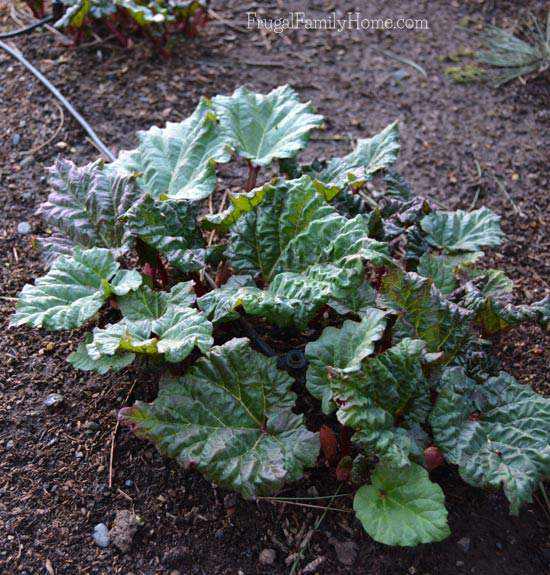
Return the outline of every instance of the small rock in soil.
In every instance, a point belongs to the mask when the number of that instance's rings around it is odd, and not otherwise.
[[[356,559],[357,555],[357,545],[353,541],[341,542],[334,538],[330,538],[329,542],[334,548],[339,562],[347,566],[353,565]]]
[[[316,571],[325,560],[325,556],[320,556],[315,559],[306,565],[302,571],[302,574],[306,575],[311,573],[315,573]]]
[[[6,449],[13,449],[13,448],[15,444],[13,440],[9,440],[5,445]]]
[[[27,222],[20,222],[17,226],[17,232],[21,235],[26,235],[30,233],[32,228],[31,229],[31,225]]]
[[[109,532],[109,537],[112,542],[121,552],[126,553],[130,548],[133,539],[141,523],[140,519],[135,514],[128,510],[117,510],[115,518],[111,529]]]
[[[274,549],[266,548],[268,549],[263,549],[260,553],[259,558],[259,562],[263,565],[272,565],[275,563],[276,559],[276,553]]]
[[[56,393],[52,393],[48,395],[44,401],[44,406],[50,409],[54,408],[62,404],[64,400],[64,396],[60,394]]]
[[[466,553],[470,550],[470,538],[464,537],[457,541],[457,545]]]
[[[95,543],[100,547],[105,548],[109,546],[110,541],[109,536],[109,532],[106,525],[103,523],[99,523],[94,527],[93,538]]]
[[[13,146],[17,146],[20,142],[21,141],[21,137],[19,133],[17,133],[12,136],[12,144]]]

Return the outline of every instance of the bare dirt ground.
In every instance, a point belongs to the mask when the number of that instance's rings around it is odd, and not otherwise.
[[[340,33],[299,30],[279,35],[246,30],[246,11],[285,15],[290,3],[213,2],[215,11],[240,31],[214,19],[197,39],[178,39],[170,59],[158,58],[143,39],[127,52],[110,40],[67,50],[51,32],[37,33],[12,41],[80,110],[114,151],[136,144],[135,131],[188,117],[201,95],[229,93],[242,84],[263,92],[288,82],[326,117],[326,130],[315,137],[307,158],[346,154],[355,138],[371,135],[398,117],[403,145],[399,168],[416,190],[452,207],[488,206],[500,214],[508,239],[493,261],[516,281],[517,301],[536,301],[548,290],[548,210],[550,201],[548,161],[550,88],[547,77],[498,89],[486,84],[454,84],[446,75],[444,57],[477,42],[458,24],[468,14],[473,21],[513,25],[529,9],[540,10],[543,2],[516,3],[376,0],[354,5],[366,16],[428,18],[430,30]],[[132,371],[103,377],[75,372],[64,360],[80,339],[80,332],[60,334],[6,328],[17,292],[45,269],[31,239],[43,229],[33,212],[48,193],[46,168],[60,154],[82,164],[98,156],[76,123],[63,114],[51,95],[15,61],[0,51],[0,196],[4,210],[0,227],[2,336],[0,370],[0,573],[13,574],[222,574],[289,573],[293,555],[319,516],[317,510],[245,501],[216,489],[198,475],[160,457],[152,448],[121,430],[116,439],[112,488],[108,488],[109,454],[117,410],[137,398],[148,398],[150,380]],[[462,484],[455,471],[449,468],[432,473],[446,493],[452,536],[442,543],[410,549],[389,548],[372,542],[352,515],[330,512],[313,536],[300,566],[319,558],[315,573],[414,574],[542,575],[550,562],[548,519],[539,496],[516,517],[511,517],[502,494],[481,492]],[[499,341],[498,353],[506,370],[541,393],[550,393],[544,336],[539,329],[523,327]],[[90,535],[96,522],[110,523],[118,509],[134,510],[145,520],[128,554],[95,546]],[[321,465],[285,492],[290,495],[304,494],[314,484],[322,495],[334,493],[337,481]],[[311,15],[342,9],[344,2],[309,2]],[[421,64],[428,77],[377,50],[388,50]],[[63,406],[51,411],[42,406],[45,397],[53,391],[64,396]],[[267,547],[276,551],[273,565],[261,565],[258,554]],[[5,30],[15,26],[0,3],[0,24]],[[19,222],[30,222],[32,234],[17,234]],[[351,500],[342,499],[340,506],[349,510]]]

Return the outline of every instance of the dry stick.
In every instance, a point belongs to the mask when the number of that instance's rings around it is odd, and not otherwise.
[[[112,488],[113,467],[114,455],[116,435],[118,431],[120,423],[118,417],[112,434],[109,462],[108,488]],[[123,404],[126,404],[137,382],[137,378],[132,384],[124,400]]]
[[[57,129],[53,135],[44,142],[28,151],[25,155],[32,155],[43,148],[49,144],[54,140],[55,140],[61,131],[64,125],[64,114],[62,106],[54,99],[54,103],[57,107],[59,111],[60,115],[60,122]]]
[[[505,186],[498,178],[494,177],[493,177],[498,187],[508,200],[512,206],[513,209],[515,213],[521,217],[525,217],[525,215],[517,206],[511,197],[507,190]]]
[[[236,25],[229,21],[213,10],[209,8],[208,15],[214,19],[222,23],[226,26],[240,33],[247,33],[247,30]]]
[[[353,511],[348,509],[344,509],[328,506],[324,506],[305,503],[301,503],[297,501],[287,500],[282,500],[272,499],[266,498],[265,500],[271,503],[278,503],[292,505],[301,507],[317,509],[327,511],[336,511],[344,513],[352,513]]]
[[[303,540],[297,553],[297,556],[294,561],[289,575],[294,575],[299,566],[300,560],[304,558],[304,553],[315,531],[317,530],[324,519],[329,508],[327,507],[317,520],[312,530],[311,529]],[[335,492],[334,497],[338,495],[341,488],[343,484],[340,484]],[[332,502],[332,498],[329,502],[329,507]]]
[[[228,192],[227,189],[224,193],[217,213],[220,214],[223,210],[225,208],[225,204],[228,196]],[[210,247],[214,239],[216,232],[216,230],[212,230],[209,235],[207,245],[207,247]],[[210,210],[210,213],[213,213],[213,210]]]

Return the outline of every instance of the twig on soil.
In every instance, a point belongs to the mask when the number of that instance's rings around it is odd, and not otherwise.
[[[208,15],[212,18],[220,22],[226,26],[240,33],[247,33],[247,30],[236,25],[229,21],[213,10],[209,8]]]
[[[26,155],[33,155],[38,151],[42,149],[55,140],[61,131],[64,125],[65,120],[62,106],[54,99],[54,103],[57,107],[60,115],[60,122],[56,130],[53,135],[44,142],[33,148],[24,154]]]
[[[240,62],[246,65],[255,67],[259,66],[266,67],[280,67],[284,68],[285,64],[280,62],[272,61],[250,61],[244,60]]]
[[[299,567],[300,561],[304,558],[304,554],[308,546],[312,536],[319,527],[324,519],[329,509],[328,506],[315,522],[313,529],[310,530],[304,538],[301,543],[291,568],[289,575],[294,575]],[[342,484],[340,484],[332,498],[329,502],[329,507],[334,498],[337,497],[342,486]]]
[[[114,429],[112,433],[111,442],[109,462],[108,487],[111,488],[112,486],[113,470],[113,466],[116,436],[119,428],[120,423],[118,419],[117,420]],[[126,404],[129,398],[133,391],[137,381],[137,378],[132,384],[124,400],[123,404]]]
[[[505,185],[498,178],[494,177],[494,180],[500,190],[507,199],[512,206],[515,214],[521,217],[525,217],[525,215],[517,206],[511,197],[507,190]]]
[[[297,506],[301,507],[317,509],[325,511],[334,511],[346,513],[352,513],[353,511],[349,509],[343,509],[329,506],[325,506],[303,503],[297,501],[272,499],[267,498],[263,500],[273,503],[279,503]]]
[[[16,302],[18,301],[18,298],[14,297],[4,296],[0,296],[0,300]]]
[[[288,497],[282,496],[278,497],[270,496],[264,496],[256,497],[257,500],[262,500],[287,501],[301,501],[314,500],[333,499],[335,498],[352,496],[354,493],[346,493],[342,494],[336,494],[324,496],[318,496],[296,497]]]
[[[373,49],[377,52],[382,54],[389,58],[397,61],[403,64],[405,64],[415,69],[419,72],[425,77],[427,78],[427,74],[423,67],[411,60],[394,53],[387,50],[381,49],[374,47]]]

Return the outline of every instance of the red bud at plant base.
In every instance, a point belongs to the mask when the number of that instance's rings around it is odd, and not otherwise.
[[[424,451],[424,459],[426,468],[430,471],[440,466],[444,463],[444,458],[441,452],[438,447],[434,446],[429,446]]]
[[[337,458],[337,437],[334,431],[330,427],[323,425],[320,429],[320,438],[321,448],[325,459],[329,465],[335,465]]]
[[[336,477],[338,481],[346,481],[350,480],[353,462],[351,456],[346,456],[341,458],[336,469]]]
[[[143,274],[151,278],[154,278],[155,274],[155,270],[154,269],[149,263],[145,263],[143,269]]]

